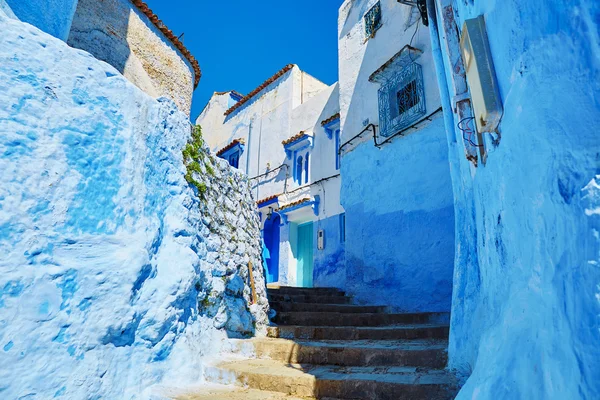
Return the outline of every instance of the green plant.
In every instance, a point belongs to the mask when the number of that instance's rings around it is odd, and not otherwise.
[[[198,191],[200,196],[204,201],[207,190],[207,185],[194,179],[194,173],[201,173],[201,167],[199,161],[204,159],[204,152],[201,150],[204,145],[204,141],[202,137],[202,131],[200,125],[193,126],[191,137],[182,151],[184,164],[187,170],[185,175],[185,179],[189,184],[194,186]]]

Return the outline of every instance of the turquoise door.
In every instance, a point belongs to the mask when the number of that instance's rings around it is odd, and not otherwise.
[[[298,226],[298,252],[297,275],[297,285],[303,287],[313,287],[313,223],[311,222]]]

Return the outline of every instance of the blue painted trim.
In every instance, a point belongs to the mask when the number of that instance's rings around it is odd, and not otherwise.
[[[323,126],[324,129],[327,135],[328,139],[332,139],[334,132],[338,131],[340,127],[340,119],[339,117],[331,121]]]
[[[260,203],[259,208],[262,208],[274,203],[278,202],[278,197],[276,197],[274,198],[269,200],[263,203]]]
[[[293,211],[306,207],[310,206],[313,210],[315,217],[319,215],[320,195],[314,195],[314,200],[305,202],[282,210],[278,210],[278,214],[284,218],[285,218],[287,224],[287,214]]]
[[[295,152],[300,151],[308,147],[312,147],[314,143],[313,136],[308,134],[303,134],[302,136],[293,142],[284,145],[284,149],[288,158],[291,159],[293,153],[295,156]]]
[[[239,152],[239,155],[243,154],[243,153],[245,149],[245,145],[241,143],[237,143],[236,145],[219,155],[219,157],[224,159],[228,159],[228,157],[236,152]]]
[[[244,97],[239,95],[232,93],[234,92],[230,92],[230,97],[235,100],[238,101],[239,101]]]

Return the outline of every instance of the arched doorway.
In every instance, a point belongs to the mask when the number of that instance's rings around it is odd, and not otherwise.
[[[267,283],[277,282],[279,277],[279,253],[280,231],[280,216],[273,213],[265,222],[263,231],[265,246],[268,248],[269,256],[266,261],[268,270],[267,277]]]

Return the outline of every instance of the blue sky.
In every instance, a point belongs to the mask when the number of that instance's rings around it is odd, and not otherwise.
[[[194,94],[191,117],[194,121],[214,91],[237,90],[245,95],[288,63],[298,64],[300,68],[328,84],[334,83],[338,76],[337,53],[337,12],[343,0],[261,0],[257,1],[229,0],[212,1],[204,0],[145,0],[148,5],[177,36],[184,32],[184,44],[198,60],[203,74],[199,85]]]

